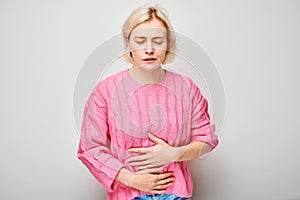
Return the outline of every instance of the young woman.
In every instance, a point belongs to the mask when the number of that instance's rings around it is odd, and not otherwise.
[[[99,82],[91,94],[85,106],[83,117],[80,143],[78,151],[78,157],[87,167],[94,176],[107,189],[107,199],[115,200],[146,199],[190,199],[193,191],[193,183],[188,167],[188,160],[196,159],[212,150],[219,143],[214,130],[214,125],[210,123],[207,100],[203,97],[197,85],[189,78],[162,68],[162,64],[173,61],[175,51],[176,41],[172,27],[165,13],[157,6],[148,5],[138,8],[129,16],[123,26],[123,35],[127,52],[126,59],[132,63],[132,67],[117,73]]]

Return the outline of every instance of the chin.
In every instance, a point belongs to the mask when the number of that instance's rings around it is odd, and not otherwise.
[[[157,63],[152,63],[154,64],[150,63],[152,64],[141,64],[140,67],[145,70],[149,71],[153,71],[161,67],[161,64]]]

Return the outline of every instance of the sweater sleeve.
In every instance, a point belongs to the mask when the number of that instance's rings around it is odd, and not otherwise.
[[[215,125],[210,122],[210,116],[208,112],[208,103],[204,96],[201,94],[200,89],[196,86],[194,84],[195,91],[194,89],[195,93],[192,103],[192,121],[191,125],[192,141],[197,141],[204,142],[208,144],[212,147],[211,151],[212,150],[217,146],[218,142],[218,137],[215,133]]]
[[[110,134],[108,126],[107,104],[99,87],[96,87],[90,96],[85,106],[82,121],[81,134],[77,156],[84,164],[89,170],[92,174],[105,188],[109,192],[114,192],[120,183],[115,180],[116,175],[123,166],[123,165],[117,158],[113,156],[111,151]]]

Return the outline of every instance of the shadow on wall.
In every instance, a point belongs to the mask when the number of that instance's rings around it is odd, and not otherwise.
[[[226,183],[227,182],[232,180],[227,179],[229,178],[224,176],[226,173],[226,165],[219,160],[211,158],[209,157],[213,155],[209,155],[207,158],[194,160],[189,162],[189,168],[193,178],[194,188],[192,200],[209,200],[218,199],[225,189]],[[218,191],[215,190],[218,189]]]

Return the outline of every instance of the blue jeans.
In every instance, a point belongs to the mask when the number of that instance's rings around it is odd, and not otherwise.
[[[133,200],[192,200],[189,198],[185,198],[179,197],[175,195],[171,194],[148,194],[144,195],[141,195],[132,199]]]

